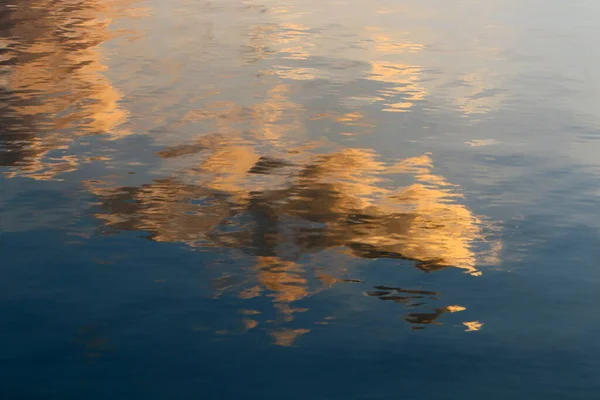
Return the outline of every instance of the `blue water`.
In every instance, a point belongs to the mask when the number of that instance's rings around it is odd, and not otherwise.
[[[598,197],[600,193],[599,51],[594,40],[600,33],[597,1],[527,1],[355,0],[339,1],[71,0],[8,0],[0,11],[0,247],[2,264],[0,286],[0,399],[282,399],[597,399],[600,395],[599,370],[600,298]]]

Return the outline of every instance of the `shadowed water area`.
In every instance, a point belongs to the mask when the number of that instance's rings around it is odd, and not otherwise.
[[[352,0],[327,2],[311,0],[7,0],[0,5],[0,355],[1,399],[469,399],[599,399],[600,352],[599,274],[600,117],[600,53],[593,38],[600,37],[600,4],[596,1]]]

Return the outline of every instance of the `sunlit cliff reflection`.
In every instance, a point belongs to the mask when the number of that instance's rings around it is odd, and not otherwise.
[[[123,16],[133,1],[126,0],[100,1],[33,0],[6,5],[0,13],[1,39],[3,43],[0,87],[1,119],[3,130],[0,134],[0,165],[10,167],[9,176],[23,175],[38,179],[50,179],[60,173],[75,170],[82,159],[65,151],[71,143],[81,136],[104,134],[111,138],[119,138],[128,133],[118,127],[127,119],[127,112],[118,104],[122,96],[104,74],[106,67],[98,46],[118,34],[108,29],[113,15]]]
[[[245,299],[268,295],[286,322],[292,320],[297,310],[291,304],[325,289],[336,282],[336,278],[322,279],[317,286],[301,256],[334,251],[344,257],[370,259],[381,258],[413,260],[415,266],[427,272],[449,267],[458,268],[472,275],[479,275],[480,250],[485,246],[485,224],[457,200],[461,197],[456,186],[435,174],[431,156],[427,154],[395,163],[384,163],[370,150],[346,149],[320,154],[292,154],[286,159],[262,155],[252,146],[208,139],[186,150],[185,155],[200,154],[204,159],[197,168],[185,171],[178,177],[163,179],[138,187],[116,187],[103,183],[88,183],[89,189],[100,198],[100,208],[95,215],[112,231],[146,231],[152,241],[179,242],[195,247],[219,247],[237,249],[255,258],[255,266],[246,286],[239,289],[239,297]],[[408,300],[414,308],[426,303],[416,302],[414,296],[428,297],[427,291],[417,294],[409,289],[392,289],[366,294],[401,303]],[[444,313],[464,310],[459,306],[446,306],[429,313],[408,313],[406,321],[421,327],[434,322]],[[404,187],[391,188],[393,175],[408,182]],[[164,157],[174,156],[178,149],[166,149],[160,153]],[[287,343],[287,339],[278,336],[277,343]],[[251,328],[259,324],[253,319]]]
[[[493,263],[502,244],[486,239],[489,224],[462,204],[460,188],[436,173],[430,153],[395,162],[383,159],[370,149],[346,148],[329,141],[331,137],[378,134],[378,118],[403,118],[389,113],[416,113],[430,101],[438,87],[432,81],[426,43],[410,34],[355,21],[351,32],[343,32],[320,15],[307,18],[282,4],[265,7],[247,2],[240,4],[201,2],[201,12],[191,3],[180,10],[169,9],[175,19],[181,17],[186,33],[194,33],[198,18],[206,23],[200,34],[185,36],[179,28],[169,33],[178,39],[157,50],[151,40],[139,45],[134,57],[121,59],[128,73],[118,81],[127,92],[132,115],[122,107],[123,95],[105,75],[108,67],[99,46],[118,34],[109,29],[112,15],[121,17],[132,1],[59,1],[37,0],[5,9],[0,15],[2,26],[2,103],[1,164],[9,167],[8,175],[47,179],[78,168],[87,159],[68,150],[78,138],[94,135],[116,140],[131,133],[123,127],[127,119],[133,130],[147,133],[153,146],[160,149],[146,171],[157,178],[148,183],[130,187],[108,179],[87,181],[86,188],[100,200],[93,212],[103,225],[102,232],[143,231],[154,242],[183,243],[192,248],[227,249],[249,265],[242,280],[232,285],[227,270],[214,284],[216,294],[230,293],[240,300],[267,299],[278,315],[271,320],[259,313],[242,313],[243,331],[267,329],[277,345],[288,346],[315,328],[288,325],[307,309],[298,304],[331,288],[352,283],[364,285],[363,295],[404,308],[404,321],[416,330],[441,323],[448,315],[466,310],[464,305],[448,304],[440,293],[413,287],[382,286],[387,282],[357,282],[352,276],[353,262],[387,258],[389,263],[410,264],[424,272],[455,268],[473,276],[481,275],[480,265]],[[463,114],[486,110],[483,93],[489,85],[465,74],[464,80],[476,89],[460,107]],[[484,324],[478,321],[463,321],[467,331],[478,331]],[[231,26],[219,23],[223,16],[231,19]],[[145,34],[157,35],[150,23]],[[247,18],[230,18],[242,11]]]

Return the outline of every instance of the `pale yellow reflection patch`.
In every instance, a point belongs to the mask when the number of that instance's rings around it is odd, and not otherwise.
[[[409,110],[416,102],[425,99],[427,92],[419,83],[422,71],[420,67],[398,63],[379,61],[372,61],[369,79],[390,84],[377,91],[385,107],[382,111],[399,112],[404,112]],[[400,103],[393,100],[399,97],[403,98]]]
[[[494,76],[490,71],[477,71],[460,76],[462,84],[454,87],[450,90],[455,97],[455,102],[463,113],[467,115],[481,115],[486,114],[499,108],[502,102],[506,100],[506,93],[497,91],[499,85]]]
[[[367,27],[366,30],[371,32],[370,37],[374,44],[374,50],[380,54],[395,54],[409,52],[419,52],[425,49],[425,44],[415,43],[409,41],[399,39],[399,36],[405,36],[397,33],[394,37],[392,34],[383,32],[381,28],[377,27]]]
[[[460,312],[466,310],[466,308],[461,306],[455,305],[453,306],[448,306],[447,305],[446,310],[452,313],[456,312]]]
[[[303,126],[304,108],[298,104],[290,100],[291,89],[289,85],[283,84],[277,84],[267,92],[264,101],[250,107],[251,113],[251,123],[259,140],[265,140],[274,145],[284,146],[287,142],[286,137],[290,132],[294,132],[298,133],[302,132]]]
[[[464,330],[467,332],[478,331],[482,329],[484,324],[478,321],[472,321],[468,322],[463,322],[463,324],[467,329]]]
[[[474,140],[464,143],[469,145],[472,147],[480,147],[493,145],[498,143],[499,142],[494,139],[474,139]]]
[[[257,310],[247,309],[243,309],[239,311],[241,312],[239,313],[246,315],[254,315],[261,314],[261,312]]]

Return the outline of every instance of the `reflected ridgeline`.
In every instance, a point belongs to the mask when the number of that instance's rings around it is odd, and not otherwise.
[[[0,52],[0,116],[3,129],[0,133],[0,165],[11,167],[8,175],[23,175],[38,179],[50,179],[59,173],[76,169],[80,160],[64,151],[77,137],[98,134],[106,134],[115,139],[126,133],[118,129],[128,115],[119,105],[120,93],[103,74],[107,67],[103,63],[99,45],[115,36],[117,32],[109,31],[110,15],[121,15],[132,1],[66,0],[32,0],[26,1],[10,0],[0,11],[0,40],[2,44]]]
[[[186,172],[181,178],[167,178],[139,187],[108,188],[100,185],[91,185],[92,192],[101,197],[103,212],[96,215],[114,230],[146,230],[152,240],[164,242],[180,242],[195,246],[215,246],[236,248],[255,256],[293,260],[305,253],[314,253],[333,248],[345,249],[346,253],[363,258],[393,258],[414,260],[418,268],[428,272],[447,267],[456,267],[474,275],[481,274],[477,269],[476,243],[484,242],[481,220],[455,199],[462,197],[456,187],[432,172],[433,165],[429,155],[411,158],[390,166],[378,161],[372,152],[358,149],[347,149],[333,153],[310,156],[302,163],[262,156],[243,146],[226,145],[222,148],[214,143],[187,148],[185,153],[206,151],[207,156],[198,167]],[[392,174],[409,175],[414,182],[398,189],[386,189],[381,184]],[[167,157],[181,155],[180,151],[165,150],[161,155]]]
[[[205,157],[197,167],[184,171],[179,178],[162,179],[140,187],[110,187],[94,183],[88,184],[91,191],[101,199],[97,216],[110,231],[147,231],[150,239],[159,242],[180,242],[196,247],[217,247],[237,249],[256,258],[256,263],[246,288],[240,289],[239,297],[246,299],[266,295],[271,297],[286,321],[293,320],[294,309],[290,304],[342,281],[334,267],[318,272],[313,281],[321,281],[320,288],[314,288],[310,278],[312,268],[305,263],[306,256],[333,252],[344,257],[370,259],[381,258],[413,260],[415,265],[426,273],[454,266],[474,276],[482,273],[475,267],[481,260],[480,250],[487,245],[484,235],[485,224],[457,200],[457,187],[434,173],[430,155],[411,158],[389,165],[379,161],[372,151],[355,149],[312,155],[291,153],[288,159],[262,156],[243,146],[208,138],[192,146],[167,149],[159,154],[165,158],[201,153]],[[432,323],[444,313],[464,310],[459,305],[433,309],[433,313],[414,313],[406,316],[406,321],[417,326]],[[367,295],[398,302],[408,299],[412,307],[427,304],[397,293],[404,289],[369,291]],[[409,182],[402,188],[388,189],[394,175]],[[293,334],[284,330],[284,336]]]

